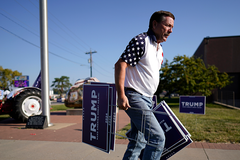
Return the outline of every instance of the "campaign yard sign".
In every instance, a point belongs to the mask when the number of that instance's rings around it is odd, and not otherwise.
[[[182,113],[199,114],[205,114],[206,97],[204,96],[180,96],[179,103],[179,112]]]
[[[154,109],[157,105],[157,95],[154,95],[152,99],[152,103],[154,103],[152,105]]]
[[[108,121],[109,109],[109,86],[99,86],[87,85],[83,85],[83,123],[82,129],[83,131],[82,136],[82,140],[83,142],[96,147],[106,152],[109,152],[108,140],[109,140],[108,134],[109,130]]]
[[[114,84],[94,83],[90,85],[83,85],[83,128],[82,141],[85,143],[95,147],[108,153],[115,148],[116,117],[116,90]]]
[[[97,82],[91,82],[91,85],[108,85],[110,89],[109,98],[109,114],[110,122],[109,122],[111,126],[111,131],[109,137],[110,135],[110,150],[115,150],[115,139],[116,135],[115,137],[116,129],[116,119],[117,113],[115,112],[117,112],[116,108],[117,104],[116,89],[115,84],[113,83]]]
[[[192,143],[192,141],[190,137],[191,136],[190,134],[182,124],[176,116],[172,111],[165,101],[163,101],[158,104],[158,105],[153,107],[152,111],[157,119],[165,134],[165,145],[160,160],[165,160],[169,158],[185,147],[191,143]],[[140,160],[143,153],[143,151],[140,156]]]
[[[191,143],[192,143],[191,136],[190,134],[180,121],[172,111],[165,101],[161,101],[158,106],[154,108],[153,109],[154,114],[162,128],[165,134],[165,138],[166,138],[165,142],[165,146],[161,157],[161,160],[165,160],[169,158],[185,147]]]

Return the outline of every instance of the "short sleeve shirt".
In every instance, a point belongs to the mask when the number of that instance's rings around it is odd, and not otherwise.
[[[138,35],[131,40],[124,51],[121,56],[122,60],[129,64],[130,66],[126,68],[125,87],[133,88],[140,93],[148,97],[152,97],[155,92],[156,92],[159,82],[159,71],[161,67],[161,65],[163,61],[163,53],[161,45],[156,42],[156,38],[153,32],[154,31],[149,30],[149,31]]]

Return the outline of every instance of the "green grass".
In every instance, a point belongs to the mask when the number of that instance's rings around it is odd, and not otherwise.
[[[68,109],[70,109],[64,105],[52,105],[51,108],[53,109],[49,110],[52,112],[53,111],[64,111]]]
[[[131,127],[131,125],[129,124],[127,125],[122,129],[119,131],[117,131],[117,134],[121,135],[123,135],[121,136],[116,135],[116,138],[119,139],[124,139],[125,136],[127,136],[125,134]],[[123,136],[124,136],[124,137],[121,137]]]
[[[1,121],[10,117],[8,114],[4,114],[0,115],[0,121]]]
[[[191,138],[195,141],[204,141],[212,143],[240,143],[240,110],[237,110],[231,109],[217,105],[211,104],[207,104],[206,110],[206,114],[204,115],[198,115],[179,113],[179,106],[171,107],[173,111],[186,128],[190,133],[192,136]]]
[[[168,103],[172,110],[189,132],[193,141],[203,141],[213,143],[240,143],[240,110],[233,109],[227,108],[226,107],[214,104],[211,103],[207,104],[206,111],[205,115],[179,113],[179,105],[178,103],[173,101],[173,103]],[[125,136],[126,130],[130,129],[130,125],[128,125],[122,130],[118,132],[120,134]],[[119,136],[116,138],[120,138]]]

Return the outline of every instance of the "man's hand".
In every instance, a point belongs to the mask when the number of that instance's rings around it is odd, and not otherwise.
[[[127,110],[129,107],[130,109],[129,101],[128,103],[128,98],[125,96],[121,97],[122,98],[118,97],[118,106],[120,109]]]

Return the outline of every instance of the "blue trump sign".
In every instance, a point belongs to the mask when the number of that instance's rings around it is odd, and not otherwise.
[[[165,101],[161,101],[156,107],[153,107],[152,111],[157,119],[165,134],[166,142],[165,140],[165,145],[160,160],[165,160],[169,158],[188,145],[192,143],[192,141],[190,137],[191,136],[190,134],[182,124],[176,116],[172,111]],[[143,151],[140,156],[140,160],[143,153]]]
[[[110,119],[109,124],[110,128],[109,137],[109,143],[110,143],[109,145],[111,150],[114,150],[115,148],[115,141],[116,125],[116,104],[117,106],[116,101],[116,91],[115,84],[111,83],[99,82],[91,82],[91,85],[96,85],[98,86],[105,85],[109,86],[109,117]]]
[[[204,96],[180,96],[179,103],[179,105],[180,113],[184,113],[197,114],[205,114],[206,97]]]
[[[83,142],[96,147],[106,152],[109,152],[109,148],[108,144],[109,136],[108,131],[109,133],[109,124],[108,120],[109,110],[109,86],[84,85],[83,88],[83,125],[82,142]]]
[[[115,148],[116,116],[116,90],[114,84],[102,83],[91,83],[91,85],[87,84],[83,85],[83,123],[82,142],[88,144],[106,152],[110,154],[110,150],[114,150]]]

